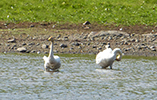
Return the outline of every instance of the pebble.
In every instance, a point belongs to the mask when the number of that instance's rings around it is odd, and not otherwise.
[[[32,50],[31,53],[35,53],[36,51],[37,50]]]
[[[38,51],[37,54],[40,54],[40,51]]]
[[[15,43],[16,41],[16,39],[14,38],[9,40],[8,39],[8,43]]]
[[[22,43],[23,46],[27,44],[26,43]]]
[[[111,45],[112,49],[116,48],[117,47],[121,48],[124,52],[130,53],[135,52],[139,52],[142,54],[143,50],[145,52],[152,52],[156,51],[157,47],[157,33],[156,35],[152,34],[142,35],[137,36],[137,34],[132,34],[128,35],[127,33],[120,31],[103,31],[95,32],[93,31],[89,33],[83,33],[80,35],[74,37],[66,34],[66,35],[61,36],[61,34],[55,36],[57,40],[61,39],[63,41],[56,41],[54,44],[54,53],[96,53],[100,50],[104,50],[105,46],[108,43],[106,42],[110,42],[115,45]],[[32,36],[33,38],[30,37],[24,40],[16,41],[19,40],[9,38],[7,42],[6,40],[7,43],[0,43],[0,45],[2,45],[6,47],[11,51],[25,52],[32,53],[40,53],[40,51],[46,54],[50,52],[49,51],[48,49],[44,51],[42,50],[50,47],[47,45],[48,41],[45,40],[43,40],[48,37],[45,35],[43,36],[39,36],[42,37],[41,41],[37,42],[36,40],[30,41],[28,40],[34,38],[35,40],[35,37]],[[36,38],[37,39],[39,39],[38,35]],[[69,49],[64,49],[65,48],[66,48],[69,47]],[[64,48],[60,50],[60,47],[62,48]],[[70,50],[71,51],[66,51],[66,50]]]
[[[93,46],[92,48],[97,48],[97,46]]]
[[[33,42],[29,43],[27,44],[29,45],[35,45],[35,43]]]
[[[149,46],[150,50],[155,51],[156,51],[156,50],[155,46],[150,46],[150,48]]]
[[[11,49],[14,49],[17,45],[16,44],[12,46]]]
[[[19,47],[21,48],[17,48],[17,51],[22,52],[26,52],[28,50],[24,47]]]
[[[66,35],[63,39],[64,41],[68,41],[68,37]]]
[[[65,44],[60,44],[61,49],[62,48],[66,48],[68,46]]]
[[[75,46],[79,46],[81,44],[77,42],[76,44],[75,42]]]
[[[48,45],[44,44],[42,44],[42,49],[45,49],[49,47]]]

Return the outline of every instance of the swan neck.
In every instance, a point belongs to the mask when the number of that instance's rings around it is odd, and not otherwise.
[[[49,58],[53,58],[53,43],[52,41],[50,45]]]

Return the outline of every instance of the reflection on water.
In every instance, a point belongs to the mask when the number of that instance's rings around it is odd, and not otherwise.
[[[153,99],[157,99],[157,60],[151,59],[152,60],[140,58],[134,59],[137,57],[131,58],[127,57],[123,58],[121,62],[114,62],[113,66],[113,70],[108,69],[102,70],[99,66],[95,64],[95,55],[73,55],[69,54],[65,55],[59,55],[61,58],[62,64],[60,72],[56,72],[51,75],[49,73],[45,73],[40,70],[44,70],[44,63],[43,58],[42,60],[43,55],[18,54],[17,54],[0,54],[0,83],[1,81],[0,88],[0,98],[3,99],[21,99],[19,100],[26,99],[48,99],[52,100],[56,99],[65,100],[74,100],[87,99],[91,100],[106,99],[146,99],[144,100]]]

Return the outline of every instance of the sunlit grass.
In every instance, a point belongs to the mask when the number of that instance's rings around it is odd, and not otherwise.
[[[13,22],[17,23],[26,21],[31,22],[37,22],[41,21],[48,22],[58,22],[81,23],[87,20],[91,22],[96,22],[102,24],[106,24],[127,25],[133,25],[137,24],[148,25],[155,25],[157,24],[156,19],[157,21],[157,1],[155,0],[6,0],[1,0],[0,5],[0,12],[1,10],[0,16],[0,20],[2,21]]]

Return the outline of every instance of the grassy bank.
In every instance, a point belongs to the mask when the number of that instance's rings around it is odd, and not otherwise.
[[[64,22],[77,23],[81,23],[87,20],[91,22],[96,22],[101,24],[132,25],[138,24],[147,25],[156,25],[157,23],[157,1],[155,0],[1,0],[0,5],[0,12],[1,10],[0,17],[0,21],[15,22],[25,22],[23,21],[36,22],[42,21],[51,22]]]

